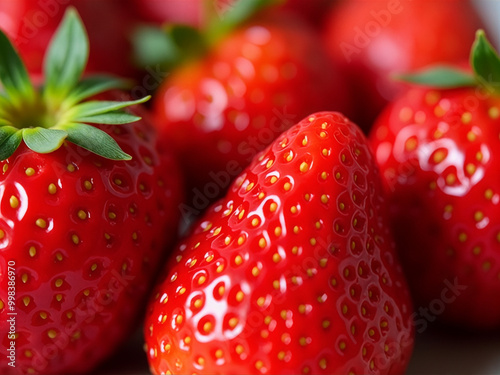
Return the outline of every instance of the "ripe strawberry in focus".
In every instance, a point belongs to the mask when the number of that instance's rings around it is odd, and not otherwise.
[[[70,5],[76,7],[87,27],[90,41],[90,55],[87,67],[87,72],[96,73],[106,72],[122,76],[133,76],[136,72],[131,59],[131,53],[130,34],[137,21],[137,17],[132,7],[132,0],[107,0],[103,1],[89,0],[73,0],[69,1],[47,0],[0,0],[0,15],[4,13],[11,14],[11,25],[5,28],[2,22],[2,27],[13,40],[16,47],[25,62],[29,72],[35,76],[41,76],[44,53],[65,12],[66,7]],[[16,8],[14,13],[12,8]]]
[[[340,374],[403,374],[409,359],[413,344],[413,327],[410,315],[412,310],[408,290],[395,254],[386,216],[381,181],[365,137],[356,126],[339,113],[324,112],[311,115],[285,132],[255,158],[232,185],[227,195],[208,210],[193,227],[190,235],[179,244],[165,270],[164,279],[157,288],[148,310],[145,326],[146,349],[152,373],[243,374],[311,373]]]
[[[216,22],[203,37],[199,37],[198,44],[203,44],[203,38],[217,40],[206,48],[207,53],[174,69],[158,90],[153,103],[153,111],[162,136],[174,141],[175,151],[188,177],[188,186],[191,194],[204,196],[205,201],[221,196],[227,189],[231,180],[249,163],[256,153],[272,142],[280,133],[299,119],[314,111],[329,109],[345,111],[349,106],[347,90],[341,78],[333,68],[314,32],[295,18],[261,14],[226,33],[227,24]],[[231,25],[237,24],[229,11],[225,20]],[[193,209],[199,211],[207,207],[194,202]]]
[[[405,77],[412,82],[421,84],[425,87],[413,87],[388,107],[378,119],[371,135],[371,140],[389,197],[391,217],[400,254],[417,306],[426,307],[436,300],[446,302],[446,307],[438,317],[442,322],[468,329],[490,329],[500,327],[500,305],[497,301],[500,293],[500,182],[498,175],[500,164],[500,98],[497,90],[500,79],[500,60],[482,32],[478,32],[471,59],[474,76],[459,70],[442,67]]]
[[[402,86],[390,78],[391,74],[404,72],[424,67],[429,64],[442,62],[461,63],[467,60],[474,33],[482,25],[470,1],[422,1],[402,0],[398,1],[359,0],[346,1],[334,8],[325,23],[324,38],[325,45],[337,64],[346,75],[358,104],[356,117],[352,119],[366,131],[370,129],[376,117],[385,105],[402,91]]]
[[[119,91],[105,92],[110,89],[125,87],[122,81],[111,78],[90,76],[80,81],[88,54],[88,43],[83,25],[73,8],[67,14],[48,51],[45,67],[46,84],[42,90],[34,89],[27,72],[5,35],[0,33],[0,79],[2,83],[0,102],[0,262],[0,345],[3,355],[15,347],[14,366],[4,359],[0,362],[0,374],[63,374],[88,372],[125,340],[140,316],[151,284],[168,247],[175,241],[179,217],[177,208],[181,197],[178,167],[170,154],[159,151],[157,135],[142,109],[135,105],[145,101],[116,101],[128,95]],[[14,314],[15,324],[8,323]]]

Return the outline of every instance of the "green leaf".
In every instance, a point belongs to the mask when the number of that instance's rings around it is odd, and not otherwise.
[[[186,61],[202,57],[207,51],[206,41],[204,35],[197,29],[191,26],[179,24],[168,24],[162,29],[157,27],[143,26],[135,30],[133,34],[132,41],[136,63],[140,66],[147,67],[155,66],[159,65],[166,70],[170,70],[180,65]]]
[[[221,38],[229,33],[234,29],[264,9],[268,7],[281,4],[285,2],[285,0],[237,0],[233,1],[229,0],[218,1],[208,0],[206,4],[208,11],[210,20],[208,25],[207,34],[207,38],[210,44],[213,45],[217,43]]]
[[[75,117],[74,121],[83,123],[106,124],[113,125],[117,125],[126,124],[138,121],[142,118],[126,112],[121,111],[117,111],[108,113],[86,117]]]
[[[0,128],[0,160],[4,160],[8,158],[16,151],[20,144],[22,140],[22,130],[9,126],[4,126]]]
[[[6,35],[0,30],[0,80],[7,95],[10,101],[14,103],[17,108],[23,103],[26,104],[26,102],[31,103],[35,97],[35,91],[25,67],[22,61]]]
[[[113,160],[131,160],[131,156],[122,151],[120,147],[112,137],[103,131],[93,126],[79,123],[70,123],[72,124],[67,124],[62,127],[68,134],[67,140],[81,147],[105,158]]]
[[[73,88],[75,87],[83,73],[88,59],[89,48],[88,39],[84,26],[78,14],[74,8],[70,6],[65,14],[63,20],[51,42],[44,61],[44,72],[46,81],[45,94],[49,102],[52,101],[57,103],[62,101]]]
[[[116,89],[127,89],[130,85],[130,81],[116,77],[104,75],[96,75],[84,78],[80,81],[68,95],[68,96],[63,103],[63,107],[68,108],[86,99],[106,91]]]
[[[92,101],[84,102],[80,104],[76,105],[66,112],[66,116],[63,122],[76,121],[75,118],[82,118],[94,116],[119,110],[132,105],[139,104],[143,103],[150,99],[150,96],[133,101],[125,101],[121,102],[117,101]]]
[[[442,89],[473,86],[477,85],[477,82],[473,75],[462,70],[450,66],[440,65],[435,65],[414,73],[393,75],[393,77],[397,80],[410,83],[437,88],[444,88]]]
[[[52,152],[60,148],[64,141],[68,135],[66,131],[55,129],[47,129],[39,127],[34,128],[26,128],[22,130],[23,139],[28,148],[35,152],[44,154]]]
[[[476,37],[471,50],[470,63],[477,79],[485,86],[492,86],[495,90],[500,83],[500,59],[497,52],[487,39],[483,30],[477,30]]]

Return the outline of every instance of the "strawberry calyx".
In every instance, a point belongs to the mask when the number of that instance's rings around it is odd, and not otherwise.
[[[100,93],[113,89],[122,89],[128,86],[128,81],[106,75],[82,77],[87,63],[89,51],[89,43],[86,31],[76,9],[69,7],[46,52],[44,63],[44,73],[45,83],[40,87],[34,86],[22,61],[6,34],[0,30],[0,160],[5,160],[14,153],[22,141],[33,151],[39,153],[49,153],[59,149],[66,140],[105,158],[116,160],[130,160],[131,156],[125,153],[111,136],[91,124],[119,125],[139,121],[139,117],[124,111],[126,107],[147,101],[149,97],[133,101],[100,101],[88,99]]]
[[[210,49],[233,30],[265,9],[283,3],[285,0],[205,0],[204,5],[207,16],[206,25],[200,29],[189,25],[170,23],[165,23],[161,28],[152,26],[141,26],[135,32],[132,39],[135,59],[138,66],[147,66],[160,65],[169,71],[188,61],[201,58],[207,54]]]
[[[481,86],[492,92],[496,92],[500,94],[500,58],[497,52],[486,37],[484,30],[478,30],[472,46],[469,60],[471,71],[464,70],[450,65],[434,65],[423,69],[414,73],[398,74],[393,77],[396,79],[408,83],[442,89],[448,89]]]

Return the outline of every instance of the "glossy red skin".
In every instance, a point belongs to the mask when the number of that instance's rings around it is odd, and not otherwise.
[[[295,21],[274,19],[255,22],[234,32],[219,43],[206,58],[184,66],[173,72],[160,88],[153,102],[153,111],[162,136],[173,141],[175,150],[188,178],[188,186],[191,194],[197,190],[206,198],[215,198],[213,193],[207,193],[209,183],[215,186],[219,197],[228,189],[228,181],[223,185],[212,176],[220,172],[232,179],[249,163],[256,153],[272,142],[281,132],[308,114],[320,110],[344,110],[349,106],[346,90],[341,79],[331,67],[330,62],[313,33],[305,26],[298,27]],[[194,209],[205,208],[193,204]]]
[[[165,270],[164,277],[150,303],[145,324],[146,349],[152,373],[243,374],[266,373],[383,374],[402,374],[407,364],[413,347],[413,327],[410,317],[412,309],[408,290],[396,258],[386,219],[380,178],[366,140],[359,129],[339,113],[318,113],[305,119],[282,135],[259,155],[235,181],[227,195],[208,210],[193,227],[191,234],[179,244]],[[230,318],[237,318],[239,322],[231,327]],[[204,329],[206,321],[212,324],[207,333]],[[239,300],[238,291],[245,293]]]
[[[370,138],[385,182],[385,189],[389,192],[390,211],[401,259],[410,283],[417,308],[433,308],[440,311],[439,300],[444,302],[445,310],[433,315],[431,322],[436,319],[468,329],[500,328],[500,304],[497,299],[500,292],[500,236],[500,181],[497,175],[500,163],[499,119],[489,116],[489,108],[500,108],[500,99],[477,89],[462,89],[443,91],[434,91],[422,88],[413,88],[387,108],[377,121]],[[449,292],[445,280],[460,285],[456,298]],[[440,150],[446,158],[439,157]]]
[[[375,0],[348,0],[334,8],[325,22],[325,29],[323,35],[325,46],[348,79],[349,84],[352,89],[353,101],[356,105],[356,116],[352,119],[367,132],[371,127],[376,117],[387,103],[402,93],[404,87],[389,76],[394,73],[410,72],[434,63],[461,63],[467,61],[476,30],[484,27],[471,4],[466,0],[461,1],[448,0],[442,1],[414,0],[387,1]],[[359,38],[361,31],[366,35],[364,39]],[[382,20],[381,11],[386,14]]]
[[[62,374],[87,372],[120,345],[134,328],[143,311],[150,286],[168,249],[176,238],[179,217],[178,210],[181,194],[179,170],[172,156],[155,151],[156,134],[146,119],[136,123],[117,127],[99,127],[111,133],[124,150],[134,156],[131,161],[113,162],[89,153],[70,143],[55,152],[46,155],[35,154],[23,145],[12,156],[0,164],[0,223],[3,236],[0,243],[0,313],[1,351],[6,354],[11,342],[8,336],[8,261],[15,261],[15,293],[16,331],[19,335],[15,342],[16,355],[15,368],[8,366],[5,357],[0,363],[0,374],[23,374],[33,372],[43,374]],[[14,209],[10,203],[11,196],[18,197],[19,205]],[[35,224],[41,217],[47,224],[45,229]],[[57,191],[52,195],[48,189],[50,184],[57,185]],[[28,177],[25,170],[35,168],[35,174]],[[82,209],[87,217],[80,218],[77,213]],[[51,329],[57,333],[56,337],[48,337]],[[77,169],[72,173],[66,168],[70,165]],[[91,182],[90,190],[86,188],[85,181]],[[109,217],[111,210],[116,216],[116,220]]]
[[[122,76],[134,76],[138,73],[133,67],[131,59],[131,45],[129,41],[129,36],[134,26],[138,21],[130,0],[107,0],[103,1],[89,0],[49,1],[31,0],[0,0],[0,14],[4,11],[11,14],[12,24],[7,30],[20,53],[31,74],[38,75],[42,72],[43,58],[47,47],[64,14],[66,6],[74,6],[78,11],[88,32],[90,43],[90,54],[86,72],[99,73],[107,72]],[[16,3],[14,11],[8,9],[13,7],[12,3]]]

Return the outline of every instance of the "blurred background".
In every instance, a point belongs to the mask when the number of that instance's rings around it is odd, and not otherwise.
[[[354,93],[349,93],[354,104],[349,113],[367,133],[378,112],[397,91],[387,79],[380,77],[393,69],[404,69],[421,67],[423,58],[418,52],[421,46],[409,39],[405,41],[403,27],[399,32],[404,43],[393,50],[380,36],[390,38],[389,30],[394,23],[375,30],[376,38],[366,40],[366,45],[354,45],[360,50],[338,49],[342,44],[353,40],[352,32],[358,29],[368,30],[373,4],[382,5],[376,12],[380,15],[388,9],[388,4],[399,3],[398,0],[344,0],[342,5],[344,13],[326,14],[320,8],[330,0],[290,0],[289,10],[304,17],[311,27],[318,32],[318,39],[324,39],[339,66],[345,63],[345,70],[340,68]],[[199,4],[199,0],[122,0],[75,0],[82,5],[79,10],[87,24],[92,42],[90,70],[113,70],[113,73],[135,77],[142,84],[136,94],[146,94],[140,90],[152,91],[160,85],[159,80],[146,86],[145,82],[166,77],[165,71],[156,71],[147,60],[140,66],[133,67],[125,62],[132,45],[123,45],[125,27],[134,24],[136,14],[127,12],[126,6],[116,8],[116,4],[140,4],[144,14],[140,14],[141,21],[158,27],[166,19],[186,22],[197,27],[202,23]],[[496,46],[500,48],[500,0],[472,0],[471,4],[477,12],[477,20],[466,0],[401,0],[407,7],[415,7],[415,12],[404,20],[407,32],[416,37],[424,35],[437,45],[443,59],[450,59],[454,52],[458,54],[453,62],[465,65],[474,30],[482,24],[487,28],[489,37]],[[407,375],[425,374],[500,374],[500,332],[470,334],[440,327],[430,320],[427,327],[416,335],[416,347]],[[100,375],[129,374],[140,375],[149,373],[140,331],[94,373]],[[29,70],[35,78],[41,74],[42,52],[52,32],[41,32],[35,26],[23,31],[36,31],[37,38],[18,39],[18,47],[30,63]],[[0,26],[15,35],[19,27],[12,22],[8,15],[21,11],[14,5],[27,0],[0,0]],[[408,58],[398,65],[397,48],[414,48],[414,61]],[[232,0],[212,0],[221,20]],[[448,52],[438,46],[442,34],[451,33]],[[369,54],[378,39],[386,48],[384,53]],[[428,29],[432,19],[441,26],[440,32]],[[358,8],[369,6],[364,18],[357,18]],[[376,72],[363,70],[363,64],[371,65]],[[428,10],[417,11],[423,3]],[[361,44],[366,36],[357,36]],[[447,9],[444,13],[436,11],[442,7]],[[99,2],[99,13],[94,7]],[[365,87],[368,81],[373,87]],[[117,9],[124,14],[116,15]],[[106,33],[108,40],[101,38]],[[356,63],[350,60],[359,57]],[[95,3],[91,7],[84,4]]]

